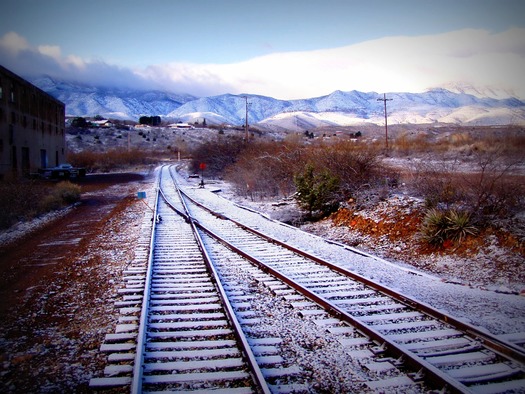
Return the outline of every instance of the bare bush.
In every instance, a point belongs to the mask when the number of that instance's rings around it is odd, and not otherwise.
[[[18,179],[20,180],[7,180],[0,182],[0,205],[2,209],[0,213],[0,228],[7,228],[19,221],[32,218],[40,213],[38,203],[49,192],[50,188],[48,184],[35,180]]]
[[[293,142],[276,143],[274,142],[259,142],[248,145],[239,156],[237,161],[226,169],[225,178],[235,186],[238,194],[251,198],[253,200],[279,196],[287,197],[295,192],[295,187],[293,181],[294,176],[301,166],[303,161],[302,157],[303,151],[301,146]]]
[[[226,137],[220,136],[213,140],[207,141],[196,148],[192,153],[191,167],[194,172],[198,172],[202,163],[206,164],[206,174],[209,176],[214,177],[222,175],[227,167],[235,163],[242,150],[246,147],[246,143],[241,137]]]
[[[68,182],[62,182],[55,184],[38,180],[16,179],[18,180],[4,181],[0,182],[0,204],[3,208],[0,212],[0,228],[5,229],[20,221],[28,220],[50,211],[59,209],[65,206],[73,203],[79,200],[81,191],[78,185]]]
[[[421,231],[425,235],[424,239],[431,244],[438,244],[444,242],[440,237],[444,234],[449,238],[460,242],[465,234],[470,232],[474,225],[479,228],[498,227],[521,209],[525,200],[525,187],[522,181],[522,177],[513,170],[524,163],[512,148],[504,144],[498,143],[489,144],[484,140],[473,143],[468,156],[468,161],[453,160],[448,162],[444,160],[424,161],[417,168],[414,178],[413,185],[415,189],[426,201],[429,208],[437,208],[437,212],[441,212],[446,228],[439,230],[439,226],[423,224]],[[452,230],[461,236],[455,238],[451,236]],[[432,215],[433,211],[429,211],[431,219],[438,215]],[[444,212],[449,212],[448,217]]]
[[[312,159],[309,161],[314,163],[317,168],[327,168],[331,174],[339,179],[340,183],[340,201],[344,201],[352,198],[362,204],[375,201],[375,197],[385,196],[385,190],[397,183],[398,175],[392,170],[388,169],[382,165],[379,159],[379,150],[373,146],[366,146],[349,142],[345,142],[328,146],[320,146],[315,148],[311,151]]]
[[[158,162],[158,153],[132,148],[134,149],[112,149],[104,152],[86,151],[68,153],[68,162],[77,167],[84,167],[89,173],[98,172],[108,172],[117,169],[123,168],[134,165],[150,164]]]
[[[337,201],[341,202],[351,198],[358,198],[363,202],[371,199],[371,195],[380,196],[385,196],[384,190],[397,181],[397,174],[381,165],[379,158],[379,150],[374,146],[369,146],[349,141],[344,141],[333,144],[304,144],[296,139],[289,139],[282,142],[261,142],[248,144],[239,155],[236,161],[229,166],[226,172],[226,179],[235,186],[239,194],[254,199],[277,196],[289,196],[295,192],[297,184],[294,180],[299,175],[304,173],[307,166],[311,166],[314,174],[325,174],[328,178],[338,178]]]
[[[430,208],[438,206],[444,206],[447,208],[461,201],[463,197],[462,192],[460,174],[458,170],[459,162],[455,160],[451,161],[441,160],[432,160],[430,157],[417,163],[412,174],[412,187],[417,194],[425,199],[426,205]]]
[[[513,168],[523,161],[507,155],[508,151],[501,145],[487,147],[485,150],[478,149],[473,153],[475,165],[475,171],[470,174],[463,174],[461,183],[466,197],[466,203],[471,206],[473,210],[478,216],[485,217],[492,217],[499,216],[514,212],[517,208],[521,206],[525,197],[525,188],[520,182],[516,182],[512,172]]]

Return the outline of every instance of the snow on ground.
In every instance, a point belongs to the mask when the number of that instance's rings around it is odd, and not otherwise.
[[[180,183],[195,198],[248,225],[256,224],[260,230],[346,268],[411,297],[424,302],[438,309],[451,314],[468,323],[484,328],[494,334],[525,332],[525,296],[501,293],[494,290],[481,289],[444,281],[441,277],[417,270],[406,264],[386,260],[341,244],[325,241],[324,239],[273,220],[260,221],[260,214],[255,212],[254,207],[267,213],[277,207],[270,203],[258,204],[248,201],[242,201],[232,193],[228,185],[221,182],[210,182],[203,188],[198,187],[199,179],[180,179]],[[241,208],[240,206],[249,204],[252,208]],[[236,199],[238,204],[232,204],[231,199]]]

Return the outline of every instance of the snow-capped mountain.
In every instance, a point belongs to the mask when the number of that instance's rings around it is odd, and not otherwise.
[[[196,100],[195,96],[168,93],[159,91],[147,91],[117,88],[94,87],[70,82],[58,81],[48,77],[44,77],[31,81],[34,85],[66,104],[66,116],[91,116],[100,115],[107,118],[122,119],[137,119],[143,115],[164,115],[174,110],[189,101]]]
[[[35,85],[65,103],[67,116],[90,116],[99,115],[109,118],[138,120],[140,116],[159,116],[168,121],[192,122],[205,120],[209,124],[221,124],[244,125],[247,112],[249,124],[276,130],[284,129],[301,130],[324,126],[339,126],[369,123],[384,124],[384,108],[383,95],[375,92],[337,91],[325,96],[298,100],[280,100],[269,97],[249,94],[236,95],[230,94],[199,98],[189,95],[172,94],[167,92],[95,87],[53,80],[47,76],[33,81]],[[473,88],[455,86],[455,92],[442,88],[437,88],[421,93],[393,92],[387,94],[387,111],[389,124],[410,124],[449,123],[473,125],[525,125],[525,103],[517,98],[480,97],[482,93],[472,94]]]

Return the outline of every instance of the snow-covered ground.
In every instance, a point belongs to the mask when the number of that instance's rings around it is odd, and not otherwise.
[[[426,303],[436,308],[449,313],[466,322],[484,328],[494,334],[498,334],[525,332],[525,297],[514,294],[507,294],[496,291],[470,287],[462,284],[449,283],[439,276],[426,273],[415,269],[409,265],[390,261],[354,249],[344,245],[335,243],[272,220],[260,222],[260,214],[253,209],[267,209],[271,204],[259,204],[248,201],[241,201],[230,189],[228,185],[220,182],[210,182],[203,188],[198,187],[198,179],[181,179],[181,184],[197,199],[247,224],[257,223],[260,230],[342,266],[357,273]],[[232,200],[236,200],[237,204],[232,204]],[[240,208],[241,204],[246,208]]]

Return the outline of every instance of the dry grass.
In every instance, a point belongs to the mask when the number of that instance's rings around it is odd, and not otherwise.
[[[81,191],[79,186],[69,182],[51,183],[49,181],[21,179],[2,181],[0,184],[0,206],[2,206],[0,213],[0,229],[5,229],[20,221],[29,220],[40,215],[63,207],[79,200]]]
[[[68,162],[77,167],[85,167],[88,173],[99,172],[107,172],[132,166],[157,163],[160,158],[167,156],[166,152],[158,152],[135,149],[111,149],[105,152],[91,151],[72,152],[68,154]]]

